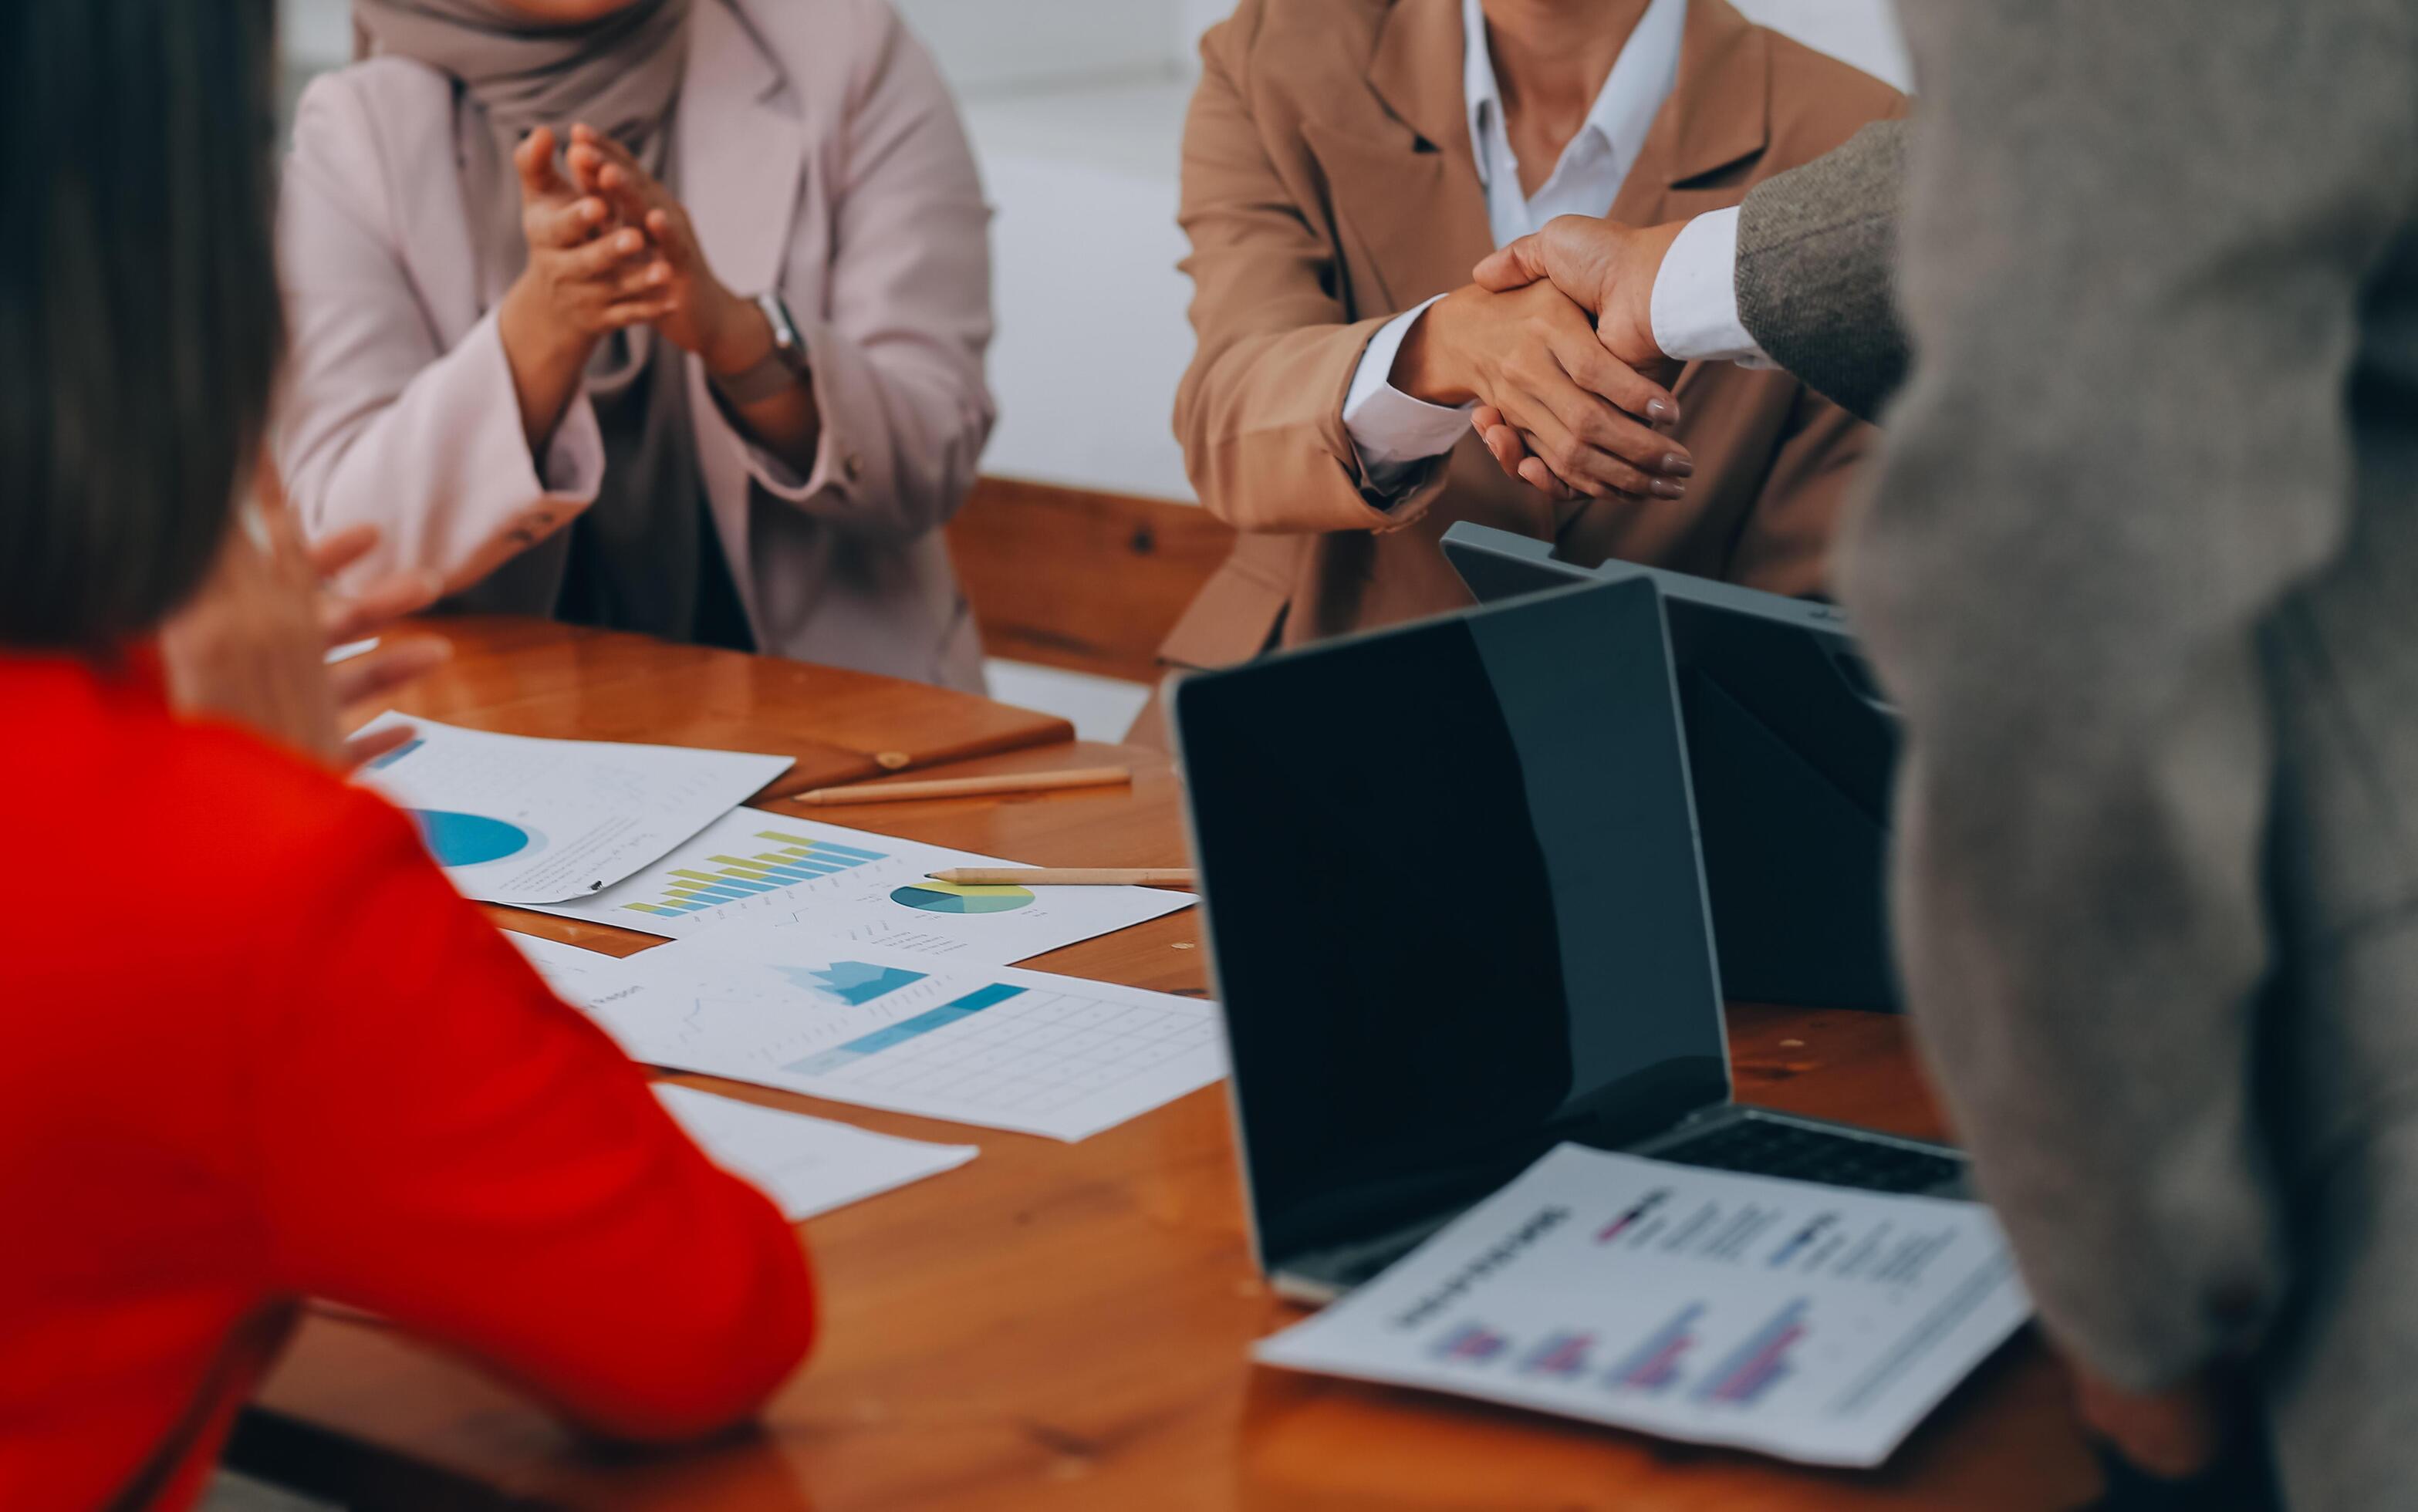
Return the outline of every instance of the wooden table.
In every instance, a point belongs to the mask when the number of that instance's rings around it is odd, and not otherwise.
[[[1224,1090],[1215,1087],[1079,1145],[952,1125],[695,1077],[723,1092],[910,1137],[982,1145],[972,1166],[816,1219],[809,1228],[826,1318],[817,1353],[770,1406],[761,1431],[680,1455],[635,1456],[582,1443],[513,1392],[367,1321],[322,1313],[306,1325],[239,1434],[234,1458],[336,1492],[353,1505],[850,1509],[1437,1509],[2063,1508],[2089,1499],[2097,1482],[2055,1367],[2028,1336],[1983,1368],[1882,1473],[1823,1474],[1449,1398],[1266,1371],[1247,1363],[1247,1346],[1299,1315],[1259,1285],[1247,1248]],[[916,802],[831,815],[849,824],[1044,864],[1166,865],[1184,862],[1177,784],[1164,759],[1145,751],[1074,744],[1060,722],[904,683],[518,621],[452,622],[458,664],[407,702],[415,711],[491,729],[794,751],[826,773],[878,771],[881,752],[966,773],[1131,762],[1134,789]],[[1730,1026],[1741,1095],[1754,1102],[1933,1137],[1938,1121],[1910,1062],[1902,1021],[1884,1016],[1734,1008]],[[1188,911],[1032,962],[1044,970],[1198,996],[1205,982],[1197,923]],[[501,923],[622,955],[657,942],[650,938],[498,908]]]

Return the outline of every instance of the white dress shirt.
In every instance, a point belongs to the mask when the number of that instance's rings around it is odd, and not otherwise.
[[[1479,0],[1463,0],[1465,63],[1464,89],[1473,155],[1488,198],[1490,228],[1498,248],[1563,214],[1605,215],[1633,168],[1646,134],[1676,82],[1687,0],[1652,0],[1616,60],[1584,124],[1536,196],[1523,194],[1517,158],[1510,145]],[[1428,405],[1392,387],[1389,378],[1400,344],[1432,299],[1389,321],[1367,346],[1347,394],[1342,419],[1372,482],[1386,492],[1397,491],[1419,464],[1451,450],[1469,428],[1469,407]]]
[[[1680,360],[1729,361],[1751,367],[1777,366],[1743,327],[1735,292],[1738,209],[1735,206],[1704,214],[1688,222],[1667,251],[1651,293],[1650,322],[1656,344],[1666,356]]]

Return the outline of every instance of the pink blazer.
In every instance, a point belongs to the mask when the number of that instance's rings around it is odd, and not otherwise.
[[[811,356],[824,429],[813,470],[803,478],[732,429],[708,393],[701,363],[685,358],[703,483],[758,644],[765,652],[979,690],[981,649],[940,528],[966,499],[994,414],[983,370],[991,328],[987,204],[954,102],[928,55],[882,0],[698,0],[675,138],[681,191],[716,274],[737,292],[779,288]],[[367,520],[384,527],[380,555],[359,571],[430,566],[471,606],[545,615],[562,583],[570,524],[595,497],[604,455],[593,408],[576,401],[542,460],[530,456],[492,312],[482,312],[457,168],[453,85],[447,77],[411,61],[380,57],[319,79],[302,97],[279,220],[293,349],[275,441],[284,483],[314,534]]]

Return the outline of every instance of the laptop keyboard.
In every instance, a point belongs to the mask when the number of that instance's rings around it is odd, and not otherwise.
[[[1893,1145],[1782,1122],[1748,1118],[1727,1123],[1701,1136],[1651,1153],[1655,1158],[1686,1165],[1822,1183],[1850,1188],[1892,1193],[1922,1192],[1948,1184],[1962,1172],[1958,1161]]]

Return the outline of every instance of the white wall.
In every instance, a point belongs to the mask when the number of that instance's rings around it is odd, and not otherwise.
[[[1173,395],[1193,346],[1185,312],[1191,289],[1175,269],[1186,244],[1176,225],[1176,161],[1186,83],[1148,80],[1139,84],[1037,99],[969,99],[965,106],[996,217],[993,237],[998,328],[988,368],[1002,414],[983,465],[990,472],[1097,490],[1178,499],[1191,496],[1170,424]]]
[[[1849,63],[1905,91],[1912,89],[1912,70],[1897,17],[1895,0],[1733,0],[1739,10],[1751,19]]]
[[[1020,87],[1170,71],[1175,66],[1172,43],[1179,0],[892,0],[903,16],[932,46],[954,83],[965,90]]]

